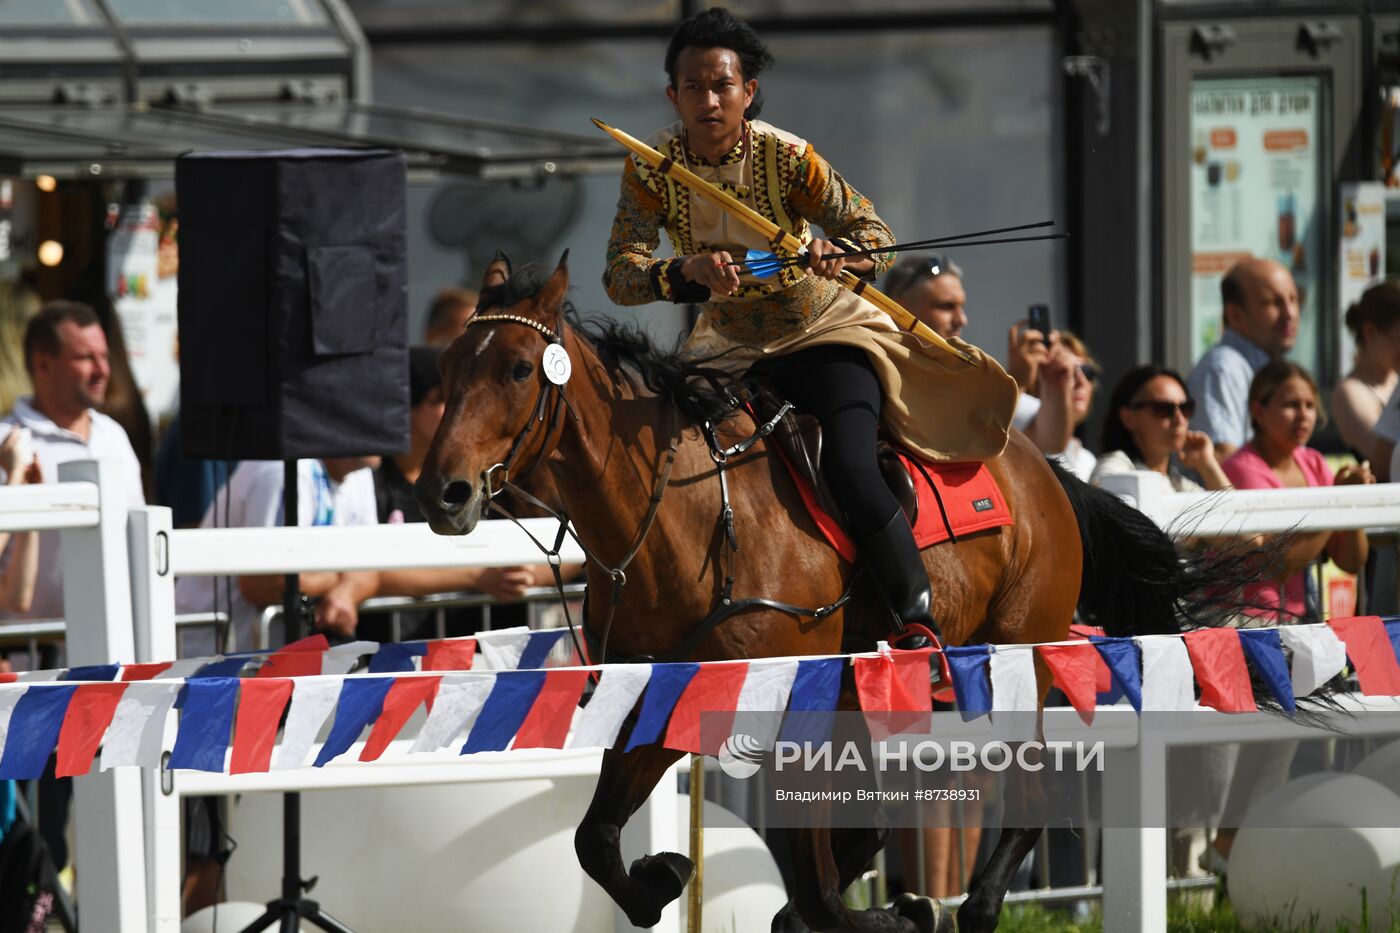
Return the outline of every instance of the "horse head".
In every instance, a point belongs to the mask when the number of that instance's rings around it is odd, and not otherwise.
[[[563,301],[568,287],[567,250],[549,277],[537,289],[527,273],[509,279],[508,264],[497,259],[487,268],[477,312],[440,360],[446,405],[443,419],[433,439],[415,487],[415,495],[430,526],[439,534],[466,534],[473,529],[507,479],[533,470],[549,453],[563,401],[561,375],[567,379],[567,352],[563,350]]]

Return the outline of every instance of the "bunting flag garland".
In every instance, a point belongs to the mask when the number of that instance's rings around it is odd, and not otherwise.
[[[991,688],[988,679],[987,668],[990,662],[990,649],[985,644],[972,646],[950,647],[945,649],[958,707],[964,721],[969,721],[992,710]]]
[[[100,753],[100,767],[160,767],[163,748],[171,748],[167,767],[239,774],[341,763],[363,737],[357,760],[379,760],[422,709],[421,726],[402,743],[412,753],[452,750],[460,754],[530,748],[636,747],[654,742],[679,751],[716,754],[731,734],[744,733],[768,749],[778,740],[816,745],[830,738],[844,671],[850,666],[862,709],[876,738],[929,728],[931,652],[888,651],[851,656],[571,667],[548,666],[563,632],[519,630],[494,635],[391,645],[363,643],[332,647],[318,637],[271,651],[146,664],[108,664],[26,674],[0,680],[0,778],[37,778],[53,755],[58,776],[86,774]],[[946,649],[957,705],[964,719],[1036,711],[1036,650],[1080,716],[1090,723],[1107,681],[1137,711],[1192,711],[1198,704],[1231,713],[1256,710],[1250,672],[1286,711],[1335,676],[1350,658],[1365,695],[1400,697],[1400,619],[1358,617],[1322,624],[1250,629],[1204,629],[1180,635],[1087,638],[1044,645],[963,646]],[[347,669],[369,656],[367,673],[326,673]],[[592,679],[593,692],[586,706],[577,705]],[[622,729],[635,710],[630,734]]]
[[[1346,651],[1342,642],[1330,627],[1323,625],[1283,626],[1278,630],[1283,644],[1293,652],[1292,685],[1294,696],[1308,696],[1342,671],[1346,664]]]
[[[1094,645],[1088,642],[1077,644],[1039,646],[1039,651],[1053,674],[1055,683],[1065,694],[1071,705],[1087,725],[1092,723],[1096,704],[1098,667],[1102,662]]]
[[[1239,630],[1232,628],[1203,629],[1186,633],[1183,638],[1201,688],[1200,704],[1225,712],[1252,712],[1257,710],[1249,675],[1240,641]]]
[[[269,770],[278,724],[291,698],[293,682],[286,678],[261,678],[261,670],[258,677],[243,683],[237,714],[232,752],[229,770],[231,774],[265,772]]]
[[[1182,638],[1175,637],[1144,637],[1138,642],[1142,652],[1142,712],[1167,712],[1188,711],[1195,706],[1195,697],[1190,658]]]
[[[1142,681],[1140,670],[1142,663],[1141,651],[1134,639],[1123,637],[1091,636],[1090,641],[1099,653],[1110,672],[1114,686],[1125,695],[1136,712],[1141,713],[1143,708]]]
[[[124,683],[88,683],[78,687],[69,702],[58,737],[55,776],[59,778],[82,775],[88,773],[101,741],[109,726],[122,696],[128,685]],[[116,677],[115,664],[110,676]]]
[[[882,740],[897,734],[927,732],[931,723],[932,699],[929,687],[931,648],[916,651],[882,652],[874,656],[853,659],[855,686],[873,739]]]
[[[1290,713],[1296,711],[1296,702],[1286,661],[1283,654],[1281,636],[1276,628],[1239,629],[1240,643],[1251,667],[1256,670],[1282,708]]]
[[[1400,696],[1400,669],[1386,629],[1378,616],[1332,619],[1329,624],[1346,646],[1346,653],[1355,669],[1362,694],[1374,696]]]
[[[374,725],[360,757],[361,762],[377,760],[396,737],[419,706],[424,704],[431,713],[434,699],[443,678],[439,677],[396,678],[384,699],[381,715]]]

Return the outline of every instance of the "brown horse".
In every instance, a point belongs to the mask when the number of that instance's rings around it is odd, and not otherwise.
[[[584,625],[595,642],[610,628],[609,656],[667,658],[722,597],[727,569],[719,471],[701,429],[677,407],[676,396],[688,392],[683,372],[660,357],[602,345],[569,324],[562,310],[569,277],[563,260],[543,284],[510,282],[483,292],[478,316],[441,360],[448,406],[416,487],[425,514],[438,534],[466,534],[476,525],[503,477],[544,462],[584,547],[599,559],[588,567],[591,602]],[[1014,524],[925,550],[938,618],[947,644],[1048,642],[1065,638],[1080,595],[1083,555],[1119,563],[1142,555],[1135,539],[1146,535],[1157,550],[1143,568],[1161,592],[1144,593],[1132,574],[1120,574],[1109,596],[1159,630],[1177,630],[1169,592],[1178,571],[1170,543],[1135,511],[1056,472],[1024,437],[1015,433],[1004,453],[989,463],[1015,518]],[[735,598],[757,596],[807,608],[837,603],[855,571],[821,538],[786,470],[760,441],[723,465],[741,558],[733,564]],[[692,875],[688,858],[664,852],[624,865],[619,847],[620,830],[680,753],[657,745],[606,751],[594,798],[575,835],[580,863],[640,927],[652,926]],[[901,905],[898,912],[848,909],[840,894],[884,844],[885,830],[831,830],[819,803],[806,826],[791,832],[796,874],[794,900],[774,919],[774,930],[930,931],[951,922],[928,900]],[[851,601],[818,619],[756,605],[708,631],[685,660],[712,660],[839,653],[863,632],[869,644],[888,633],[889,615],[875,592],[858,581]],[[1006,829],[958,915],[964,931],[994,929],[1009,879],[1040,833],[1038,828]],[[541,373],[551,343],[566,350],[573,374],[557,389]],[[751,417],[738,410],[717,428],[726,444],[755,433]],[[1050,685],[1049,673],[1036,657],[1041,700]],[[606,569],[625,563],[625,585]],[[853,691],[845,691],[841,708],[855,709]],[[1100,539],[1081,550],[1081,530]]]

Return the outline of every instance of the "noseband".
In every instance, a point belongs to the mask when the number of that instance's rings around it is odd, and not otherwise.
[[[546,377],[535,402],[534,411],[514,440],[505,458],[485,470],[482,477],[488,502],[502,493],[510,481],[512,468],[525,442],[536,425],[545,421],[547,409],[549,422],[538,456],[518,477],[522,481],[530,475],[549,454],[549,438],[560,427],[563,408],[567,407],[577,421],[578,417],[561,386]],[[467,329],[477,324],[494,323],[511,323],[526,326],[537,331],[551,344],[562,346],[562,337],[546,325],[526,317],[504,313],[474,316],[467,323]]]

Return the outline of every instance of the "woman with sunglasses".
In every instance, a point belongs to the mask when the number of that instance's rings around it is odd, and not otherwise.
[[[1091,484],[1099,485],[1104,476],[1140,470],[1151,470],[1167,476],[1176,491],[1200,491],[1203,486],[1181,473],[1181,466],[1195,471],[1209,490],[1228,488],[1231,484],[1215,457],[1213,445],[1203,432],[1188,431],[1188,422],[1195,410],[1195,402],[1188,395],[1184,381],[1175,371],[1155,364],[1148,364],[1129,371],[1116,386],[1109,400],[1109,414],[1104,424],[1101,455],[1091,477]]]

